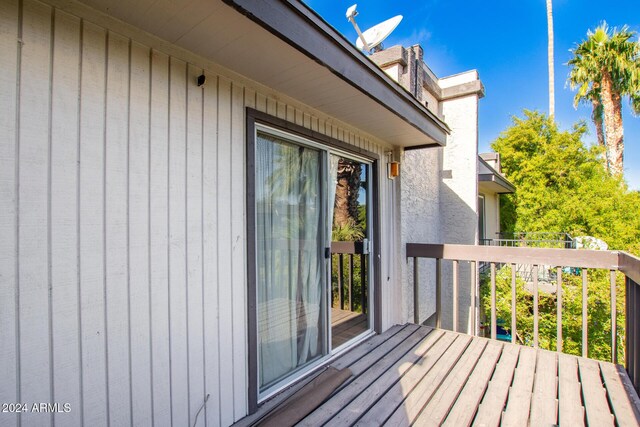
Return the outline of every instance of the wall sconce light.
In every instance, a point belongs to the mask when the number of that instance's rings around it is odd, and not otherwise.
[[[204,86],[204,85],[206,82],[206,76],[203,74],[197,77],[197,86],[200,87]]]
[[[399,176],[400,174],[400,164],[398,161],[394,161],[393,158],[393,151],[392,153],[391,151],[386,153],[387,155],[389,160],[387,165],[388,177],[389,179],[393,179]]]

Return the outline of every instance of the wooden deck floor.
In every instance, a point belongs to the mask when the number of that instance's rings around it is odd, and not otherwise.
[[[567,425],[614,426],[640,426],[640,405],[638,397],[622,367],[607,363],[445,331],[411,325],[395,327],[360,344],[331,363],[337,369],[349,368],[353,375],[319,407],[304,418],[299,424],[305,426],[336,425],[393,425],[398,426],[417,425],[484,426],[509,425],[518,426]],[[288,398],[286,393],[265,404],[257,414],[244,420],[245,425],[257,420]],[[288,391],[292,395],[310,378]]]
[[[348,311],[337,308],[331,308],[332,344],[332,348],[336,348],[346,342],[368,330],[367,315],[361,313]]]

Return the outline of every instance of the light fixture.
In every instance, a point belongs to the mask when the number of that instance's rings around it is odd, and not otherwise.
[[[393,153],[394,152],[390,151],[386,153],[388,157],[387,170],[389,179],[393,179],[399,176],[400,174],[400,162],[396,161],[394,161],[393,157]]]

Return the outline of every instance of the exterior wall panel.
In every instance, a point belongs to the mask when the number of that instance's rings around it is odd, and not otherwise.
[[[18,312],[19,332],[18,343],[20,356],[19,381],[19,402],[46,402],[51,400],[52,384],[49,295],[49,224],[50,120],[51,94],[50,90],[52,29],[51,8],[36,2],[26,1],[22,5],[22,45],[20,63],[23,83],[19,90],[18,133],[18,233],[18,260],[19,288]],[[51,416],[43,417],[38,414],[28,413],[24,417],[25,421],[33,425],[48,425]]]
[[[125,34],[93,24],[95,16],[76,16],[32,0],[0,3],[0,112],[0,231],[0,323],[0,397],[2,401],[70,403],[71,413],[21,415],[22,425],[130,425],[192,425],[204,403],[196,425],[229,425],[247,414],[247,349],[245,158],[245,107],[251,107],[377,153],[382,158],[379,182],[382,233],[381,246],[382,329],[400,320],[401,305],[398,250],[399,207],[388,206],[400,200],[391,194],[399,184],[387,180],[382,142],[192,54],[147,43],[149,36],[134,29]],[[18,425],[18,416],[0,413],[1,425]],[[204,71],[208,78],[204,87],[196,87],[196,77]]]
[[[149,283],[150,293],[150,343],[152,419],[156,425],[164,426],[171,425],[171,376],[169,326],[169,279],[168,258],[169,254],[168,207],[168,177],[169,155],[168,149],[169,61],[168,55],[152,50],[150,68],[150,118],[149,122],[150,146],[149,152],[150,166],[149,200],[150,204],[149,229],[149,249],[150,271]]]
[[[81,348],[81,394],[82,398],[81,417],[85,425],[103,426],[108,424],[106,356],[105,309],[104,219],[105,131],[106,42],[106,30],[83,21],[81,36],[81,75],[79,99],[80,116],[79,121],[79,162],[77,166],[79,177],[79,258],[80,272],[78,281],[81,316],[79,324]]]
[[[0,402],[13,402],[19,400],[19,369],[20,351],[17,342],[19,338],[18,303],[19,276],[18,271],[18,186],[17,172],[19,149],[17,127],[17,113],[18,109],[17,86],[19,63],[19,6],[17,1],[0,2],[0,136],[0,210],[0,273],[0,300],[2,304],[0,311],[0,375]],[[12,414],[0,415],[0,420],[10,423],[17,423],[17,416]]]
[[[52,103],[50,200],[51,224],[59,224],[59,227],[50,227],[51,241],[51,299],[52,315],[51,320],[52,338],[53,402],[62,396],[72,407],[80,408],[82,400],[80,388],[80,353],[78,288],[78,193],[79,185],[77,170],[79,140],[78,136],[79,112],[77,95],[80,78],[80,20],[56,10],[53,52]],[[72,426],[81,426],[81,411],[77,410],[71,413],[60,413],[53,415],[56,423]]]
[[[151,355],[150,351],[151,339],[150,302],[150,173],[150,139],[149,135],[150,111],[150,49],[137,43],[130,43],[130,65],[131,69],[128,100],[129,108],[129,125],[128,140],[129,144],[128,169],[128,210],[129,268],[128,275],[129,289],[130,353],[132,423],[137,426],[152,423]]]

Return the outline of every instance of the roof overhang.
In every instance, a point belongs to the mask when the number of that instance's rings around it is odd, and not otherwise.
[[[480,192],[490,192],[498,194],[503,194],[514,193],[516,189],[514,185],[510,182],[485,161],[482,157],[478,156],[478,160],[480,164],[479,170],[481,171],[478,175],[478,187]]]
[[[447,125],[414,98],[318,15],[298,0],[259,1],[249,0],[170,1],[140,0],[132,3],[119,0],[80,0],[85,4],[182,48],[194,53],[300,102],[391,144],[402,147],[423,146],[444,146],[449,129]]]
[[[498,194],[506,194],[515,192],[515,187],[511,183],[501,176],[496,174],[479,174],[478,179],[479,191],[487,191]]]

